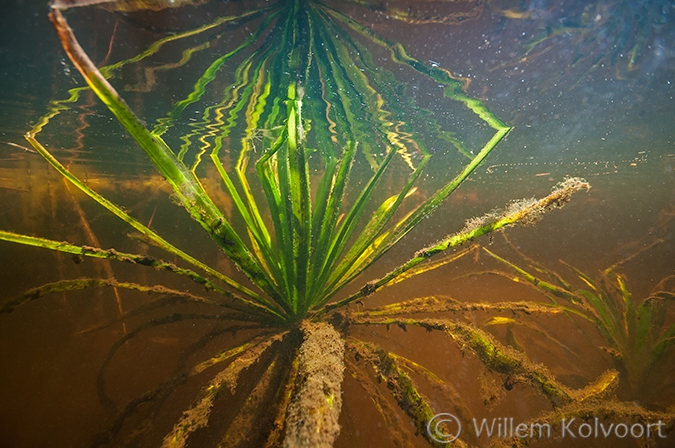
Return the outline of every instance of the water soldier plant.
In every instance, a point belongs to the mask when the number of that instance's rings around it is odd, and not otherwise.
[[[671,347],[675,344],[675,323],[668,323],[667,317],[675,297],[675,275],[669,275],[657,283],[647,297],[637,302],[634,298],[625,275],[618,272],[619,268],[635,256],[629,257],[601,271],[596,280],[566,262],[561,261],[587,288],[576,288],[560,275],[529,258],[510,244],[511,249],[521,258],[518,265],[482,247],[482,251],[509,268],[512,273],[497,271],[489,272],[532,287],[543,295],[549,302],[546,306],[552,306],[564,311],[573,321],[575,317],[591,322],[598,331],[605,343],[601,348],[611,355],[617,369],[621,374],[627,400],[639,399],[643,402],[663,392],[663,387],[668,387],[666,377],[658,381],[659,365],[668,360]],[[663,241],[658,240],[648,246],[647,250]],[[552,340],[559,345],[564,346],[564,341]],[[502,320],[501,325],[509,323]]]
[[[518,201],[478,219],[469,220],[465,228],[416,253],[413,258],[385,276],[370,281],[351,294],[338,295],[400,241],[463,183],[510,130],[479,101],[467,96],[446,70],[426,65],[408,55],[400,44],[389,42],[323,3],[315,0],[289,0],[233,17],[218,19],[210,25],[157,41],[137,57],[99,70],[78,43],[57,2],[50,16],[65,50],[91,89],[133,138],[171,186],[176,201],[248,279],[242,281],[221,272],[173,244],[119,206],[97,193],[63,164],[37,138],[45,126],[67,107],[67,102],[54,102],[52,110],[25,136],[32,147],[70,183],[177,261],[171,262],[156,257],[0,231],[1,240],[87,257],[123,262],[173,273],[205,287],[202,295],[162,286],[119,281],[112,277],[63,280],[39,286],[0,306],[2,314],[54,292],[106,287],[152,293],[148,301],[89,331],[97,331],[135,317],[154,316],[122,335],[111,348],[98,374],[98,393],[112,420],[93,444],[133,445],[147,440],[157,445],[157,427],[164,447],[181,447],[193,440],[215,445],[329,447],[338,436],[344,368],[359,380],[388,426],[389,437],[399,446],[410,442],[410,430],[397,424],[394,416],[403,411],[413,423],[412,427],[432,445],[441,445],[425,428],[437,411],[416,382],[418,375],[437,387],[445,383],[418,363],[348,333],[354,325],[413,326],[445,332],[460,349],[472,353],[487,370],[507,379],[504,384],[525,383],[541,393],[555,406],[565,406],[604,394],[616,382],[617,372],[609,371],[583,390],[573,390],[559,383],[544,367],[531,363],[525,355],[505,346],[471,323],[452,320],[408,317],[419,313],[470,310],[475,304],[414,300],[357,312],[347,307],[393,284],[445,265],[468,251],[438,260],[428,261],[433,256],[484,235],[518,223],[533,224],[547,210],[564,205],[573,193],[590,187],[584,180],[573,178],[560,182],[546,198]],[[250,16],[261,16],[259,25],[240,47],[211,63],[190,92],[149,130],[108,80],[116,69],[156,53],[164,45]],[[397,105],[400,84],[391,73],[374,65],[368,49],[336,28],[338,21],[388,53],[393,62],[443,85],[446,96],[464,105],[494,132],[475,152],[430,120],[420,125],[423,131],[432,131],[457,150],[465,162],[420,202],[410,203],[432,155]],[[189,321],[217,323],[181,355],[173,376],[121,406],[108,396],[106,372],[121,348],[149,330]],[[226,89],[221,101],[204,108],[203,118],[186,127],[180,151],[173,151],[162,136],[176,126],[187,106],[196,107],[225,61],[245,48],[253,51],[238,64],[233,85]],[[200,165],[208,150],[208,157],[244,229],[215,202]],[[251,336],[197,362],[192,356],[220,334],[249,331]],[[169,399],[186,384],[201,384],[186,411],[169,409],[169,423],[161,412]],[[541,306],[509,303],[479,306],[527,313]],[[243,134],[238,151],[226,145],[236,128]],[[176,304],[192,304],[201,311],[170,312]],[[406,172],[393,193],[384,181]],[[359,182],[354,172],[361,162],[370,173]],[[401,411],[391,409],[383,384]],[[195,45],[183,53],[183,60],[202,48]],[[86,87],[71,91],[73,103]],[[223,162],[237,159],[231,170]],[[229,411],[218,408],[223,399]]]

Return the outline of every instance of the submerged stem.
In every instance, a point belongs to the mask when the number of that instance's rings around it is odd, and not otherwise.
[[[341,429],[338,423],[342,402],[342,384],[344,365],[344,341],[333,327],[326,323],[312,323],[306,320],[301,326],[305,339],[300,349],[298,360],[298,373],[293,400],[289,407],[286,422],[287,427],[284,448],[314,447],[319,448],[331,448]]]
[[[526,199],[514,202],[503,210],[492,212],[482,217],[469,220],[463,230],[449,236],[432,246],[420,251],[409,261],[377,281],[367,283],[361,290],[342,300],[325,306],[318,314],[322,314],[330,310],[349,304],[375,292],[384,287],[407,271],[433,256],[450,248],[466,243],[486,234],[517,223],[526,224],[531,224],[537,221],[544,213],[552,208],[560,208],[570,200],[571,194],[582,189],[590,189],[590,185],[585,180],[578,178],[569,178],[557,185],[549,195],[541,199]]]

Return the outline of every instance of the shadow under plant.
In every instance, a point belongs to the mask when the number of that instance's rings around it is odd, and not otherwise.
[[[426,425],[438,411],[420,389],[419,378],[437,387],[445,383],[422,365],[350,333],[355,326],[413,326],[444,333],[462,350],[471,353],[487,370],[502,378],[504,388],[520,382],[544,395],[555,411],[539,419],[552,422],[572,413],[605,416],[611,411],[631,419],[669,418],[631,405],[605,401],[620,375],[610,370],[582,390],[571,389],[560,383],[545,367],[530,362],[525,354],[505,346],[473,324],[448,318],[428,318],[415,315],[483,308],[519,313],[561,313],[566,310],[533,303],[475,304],[433,299],[416,299],[356,312],[348,307],[393,284],[452,262],[466,250],[436,262],[430,257],[516,223],[533,224],[549,209],[563,206],[574,192],[590,187],[583,179],[564,179],[544,198],[515,201],[503,209],[467,221],[465,228],[416,253],[410,261],[348,295],[342,291],[401,240],[460,186],[510,130],[480,102],[463,94],[462,84],[440,67],[428,67],[407,54],[400,44],[386,40],[321,1],[292,0],[279,2],[156,41],[137,56],[98,70],[77,40],[57,2],[50,15],[67,54],[89,85],[71,92],[74,103],[82,91],[90,88],[143,150],[171,187],[174,199],[248,278],[242,282],[188,254],[90,187],[63,164],[37,139],[40,133],[67,105],[58,101],[25,137],[34,149],[70,183],[175,260],[0,231],[0,239],[84,257],[123,262],[181,276],[206,288],[203,296],[165,286],[119,281],[113,276],[62,280],[37,287],[1,306],[3,314],[55,292],[103,287],[152,293],[146,302],[87,332],[152,315],[115,341],[99,371],[98,394],[111,419],[93,445],[135,445],[143,442],[178,448],[192,443],[231,446],[332,446],[338,436],[344,369],[357,378],[387,425],[387,436],[398,446],[411,442],[410,429],[398,425],[395,415],[406,414],[416,432],[432,445],[443,445]],[[240,46],[212,61],[188,93],[150,130],[122,99],[111,82],[115,70],[154,55],[167,44],[210,32],[218,38],[253,16],[260,22]],[[108,396],[107,371],[123,346],[147,331],[184,322],[215,322],[211,330],[184,350],[173,376],[137,397],[120,404]],[[389,54],[394,63],[442,85],[446,96],[462,105],[492,131],[475,151],[441,127],[422,108],[413,109],[420,119],[417,130],[397,107],[404,87],[391,72],[375,65],[365,42]],[[420,135],[429,132],[449,144],[462,160],[454,176],[444,180],[416,203],[416,192],[432,156]],[[240,57],[233,81],[214,102],[205,98],[221,67],[235,55]],[[174,152],[166,142],[187,107],[194,107],[204,101],[202,119],[183,124],[179,138],[180,150]],[[226,333],[250,335],[204,359],[192,357],[213,338]],[[244,223],[240,227],[213,198],[216,190],[227,195],[232,212]],[[189,394],[189,403],[179,411],[164,409],[177,392]],[[174,67],[179,67],[206,46],[191,42]],[[220,185],[209,184],[200,165],[209,158]],[[459,397],[451,397],[467,416],[472,413]],[[454,442],[460,447],[476,441],[467,436]],[[158,437],[155,427],[165,428],[167,415],[171,426]],[[185,311],[180,304],[195,304],[200,311]],[[369,173],[357,182],[356,170]],[[240,134],[238,146],[227,147]],[[198,386],[190,393],[185,384]]]

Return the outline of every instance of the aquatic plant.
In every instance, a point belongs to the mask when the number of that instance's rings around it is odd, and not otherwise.
[[[246,443],[258,446],[331,446],[338,435],[344,366],[362,383],[398,445],[409,439],[408,431],[397,427],[391,406],[377,384],[383,382],[402,411],[411,419],[417,431],[433,445],[438,443],[425,427],[436,412],[413,378],[418,375],[436,386],[445,383],[416,362],[348,334],[356,325],[414,326],[446,333],[461,349],[472,353],[488,370],[509,379],[504,384],[525,383],[543,394],[555,406],[564,406],[604,394],[616,381],[616,372],[608,371],[587,388],[575,391],[559,383],[544,367],[531,363],[525,355],[507,348],[473,324],[454,320],[408,317],[420,313],[470,309],[477,304],[412,299],[380,309],[354,311],[346,308],[391,285],[451,262],[467,251],[429,263],[428,258],[486,234],[518,223],[533,224],[547,210],[564,205],[573,193],[590,187],[583,179],[566,179],[544,198],[519,201],[467,223],[465,228],[416,253],[413,258],[388,274],[341,298],[337,295],[392,248],[457,189],[507,134],[509,129],[480,102],[465,95],[460,82],[438,67],[429,67],[408,55],[402,45],[386,40],[320,1],[283,1],[234,16],[220,18],[206,26],[156,41],[138,56],[98,70],[80,46],[57,4],[50,15],[66,52],[91,89],[141,147],[172,188],[174,199],[249,279],[245,282],[223,273],[184,251],[93,189],[66,167],[37,138],[44,127],[87,88],[72,89],[70,100],[57,102],[26,136],[31,146],[66,180],[177,261],[4,231],[0,231],[1,240],[73,254],[78,262],[85,257],[124,262],[173,273],[205,287],[203,295],[162,286],[92,277],[57,281],[30,290],[0,307],[2,314],[54,292],[103,287],[152,293],[146,302],[87,332],[92,332],[135,317],[153,316],[118,339],[111,347],[98,375],[98,389],[102,404],[114,417],[94,444],[103,445],[120,437],[130,445],[152,433],[160,411],[181,386],[194,381],[202,385],[185,413],[172,415],[171,429],[163,433],[163,446],[182,446],[205,435],[226,447]],[[253,16],[261,21],[241,46],[211,62],[183,100],[175,102],[166,116],[158,118],[152,130],[130,109],[108,80],[117,69],[157,53],[165,44],[194,36],[230,22],[240,24]],[[124,344],[152,329],[186,321],[219,323],[181,354],[176,372],[167,380],[120,407],[108,395],[105,372]],[[416,131],[396,104],[405,101],[393,73],[373,64],[368,48],[345,34],[338,22],[386,52],[395,63],[442,85],[446,96],[464,105],[494,132],[475,153],[418,108],[420,131]],[[432,155],[418,135],[429,131],[456,149],[464,161],[456,174],[436,187],[421,202],[409,204]],[[245,49],[251,53],[238,62],[234,84],[225,89],[218,102],[204,107],[203,119],[192,122],[180,136],[181,150],[175,153],[164,140],[188,106],[196,107],[223,64]],[[234,210],[243,223],[243,230],[215,201],[201,170],[202,157],[207,154]],[[252,335],[197,363],[189,358],[218,334],[253,331]],[[213,423],[213,411],[230,391],[234,410]],[[494,308],[530,313],[543,308],[533,305],[495,304]],[[199,309],[155,315],[177,304],[194,304]],[[243,134],[238,151],[225,145],[236,128]],[[369,170],[361,184],[352,180],[360,159]],[[393,195],[383,181],[392,174],[401,176]],[[178,66],[205,46],[189,46]],[[223,159],[236,159],[233,169],[226,169]],[[185,160],[194,151],[192,165]]]
[[[601,348],[610,354],[629,392],[628,398],[644,400],[661,389],[655,386],[660,383],[656,379],[659,365],[669,360],[668,352],[675,342],[675,323],[668,323],[667,317],[675,298],[675,276],[669,275],[657,283],[647,297],[636,302],[630,289],[626,276],[617,271],[622,264],[635,257],[629,257],[601,271],[596,279],[565,262],[561,261],[587,288],[576,288],[561,276],[524,255],[510,244],[511,249],[519,255],[520,263],[513,263],[482,246],[482,251],[510,269],[512,273],[497,271],[489,271],[513,281],[529,285],[548,299],[548,306],[559,308],[571,317],[577,317],[592,323],[606,343]],[[648,249],[661,242],[657,239]],[[563,341],[552,340],[564,347]],[[493,326],[499,323],[491,322]]]

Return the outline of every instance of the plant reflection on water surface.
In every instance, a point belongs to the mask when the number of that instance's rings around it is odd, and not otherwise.
[[[73,203],[88,234],[86,246],[0,230],[0,239],[71,254],[78,265],[89,257],[102,259],[100,275],[47,283],[1,305],[4,313],[53,293],[105,287],[114,290],[120,314],[79,333],[83,337],[124,325],[96,377],[99,400],[111,417],[93,444],[115,446],[164,445],[332,446],[340,433],[343,369],[365,389],[373,411],[386,423],[384,438],[401,447],[415,442],[414,431],[432,445],[438,445],[426,430],[427,422],[439,411],[438,399],[468,419],[476,412],[449,383],[421,364],[362,337],[360,326],[419,328],[444,334],[463,352],[473,354],[488,384],[486,401],[495,401],[501,390],[526,385],[549,402],[530,417],[552,422],[565,415],[616,417],[635,420],[670,419],[670,415],[611,401],[612,391],[621,377],[612,369],[577,390],[561,384],[548,369],[529,360],[526,354],[504,345],[469,321],[450,314],[478,309],[510,315],[563,315],[564,308],[531,302],[465,303],[442,297],[423,297],[370,308],[353,307],[386,287],[446,265],[469,253],[468,248],[432,262],[429,258],[488,233],[517,223],[532,224],[547,210],[564,205],[575,191],[590,188],[582,179],[568,178],[542,199],[521,200],[468,222],[463,229],[416,253],[408,263],[354,290],[353,282],[419,224],[448,198],[504,138],[510,129],[477,100],[464,93],[465,84],[442,68],[416,60],[399,43],[386,39],[327,3],[311,0],[235,4],[239,11],[155,40],[139,53],[97,69],[76,41],[57,2],[51,16],[67,53],[90,86],[71,90],[70,99],[57,102],[26,136],[30,143],[66,181],[134,229],[133,239],[144,243],[144,253],[101,248],[77,202]],[[92,89],[144,151],[172,188],[172,200],[183,208],[239,270],[218,269],[192,255],[189,240],[184,251],[154,230],[154,210],[146,224],[92,189],[38,140]],[[111,371],[127,349],[162,328],[178,328],[186,322],[205,329],[181,350],[171,371],[134,399],[112,399]],[[474,127],[452,129],[406,94],[406,84],[396,71],[423,77],[441,88],[457,122]],[[452,23],[478,16],[483,4],[467,2],[468,10],[432,16],[392,9],[389,13],[408,23]],[[142,281],[144,266],[171,273],[200,285],[202,290]],[[129,280],[118,280],[109,261],[122,261],[139,267]],[[431,158],[444,165],[448,178],[427,177]],[[150,293],[141,304],[127,310],[124,294]],[[125,90],[142,113],[139,119],[115,91]],[[147,11],[134,11],[129,17],[145,24]],[[476,444],[468,433],[456,445]],[[138,3],[124,2],[124,10],[133,10]],[[403,414],[413,426],[399,424]],[[371,8],[355,1],[350,8]],[[155,116],[167,104],[169,112]]]
[[[526,8],[503,11],[511,18],[519,20],[531,20],[537,22],[541,33],[525,42],[522,55],[495,68],[513,67],[519,64],[530,64],[538,58],[566,40],[572,40],[574,51],[567,55],[567,70],[583,67],[582,72],[605,66],[614,67],[618,78],[628,77],[634,71],[647,59],[647,64],[654,64],[653,58],[662,58],[667,50],[665,40],[670,38],[668,25],[675,16],[675,5],[668,0],[645,1],[622,1],[579,2],[566,5],[567,11],[563,18],[548,14],[544,6],[537,5]]]

